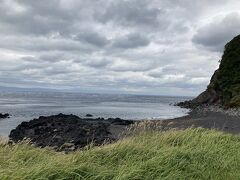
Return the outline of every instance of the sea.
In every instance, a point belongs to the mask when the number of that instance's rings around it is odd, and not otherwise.
[[[109,118],[114,118],[118,117],[123,119],[136,120],[168,119],[184,116],[190,111],[173,105],[174,103],[191,99],[191,97],[181,97],[161,96],[139,95],[117,94],[99,94],[77,93],[49,92],[0,92],[0,113],[7,113],[11,114],[11,117],[6,119],[0,119],[0,136],[7,137],[12,129],[13,129],[19,124],[24,121],[28,121],[35,118],[42,116],[55,115],[60,113],[77,115],[84,118],[88,114],[92,114],[94,118],[98,117]]]

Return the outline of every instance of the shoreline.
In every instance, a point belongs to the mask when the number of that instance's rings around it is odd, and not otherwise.
[[[240,133],[240,109],[230,109],[226,110],[216,106],[207,106],[203,107],[199,107],[191,110],[188,115],[182,117],[165,120],[160,120],[164,129],[170,129],[174,128],[179,129],[184,129],[194,127],[198,127],[210,129],[214,129],[230,133]]]
[[[224,110],[218,110],[217,107],[199,107],[191,110],[188,115],[176,118],[163,120],[126,120],[118,118],[110,118],[106,119],[102,118],[86,118],[82,119],[74,115],[66,115],[62,114],[50,116],[42,116],[37,119],[30,120],[29,122],[23,122],[13,129],[9,135],[9,142],[16,143],[25,139],[30,139],[36,146],[41,147],[49,146],[58,151],[71,151],[80,149],[94,142],[98,146],[105,142],[112,142],[117,141],[137,132],[140,132],[144,130],[150,130],[165,131],[173,129],[202,128],[219,130],[224,132],[236,134],[240,132],[240,116],[236,113],[228,113]]]

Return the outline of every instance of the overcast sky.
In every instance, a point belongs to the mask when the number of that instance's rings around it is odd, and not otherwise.
[[[71,91],[92,92],[134,93],[168,95],[196,95],[206,88],[211,76],[218,65],[218,61],[221,57],[224,46],[227,42],[240,33],[240,0],[203,0],[199,1],[187,0],[40,0],[0,0],[0,86],[28,88],[51,88]]]

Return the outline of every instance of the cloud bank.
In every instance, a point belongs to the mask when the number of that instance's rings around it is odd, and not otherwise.
[[[195,2],[188,0],[93,0],[86,1],[80,0],[44,0],[40,1],[26,0],[1,0],[0,5],[0,86],[31,88],[53,88],[72,91],[132,93],[175,95],[196,95],[206,88],[212,74],[218,66],[218,61],[224,48],[224,44],[240,33],[240,20],[239,1],[235,0],[219,0]]]

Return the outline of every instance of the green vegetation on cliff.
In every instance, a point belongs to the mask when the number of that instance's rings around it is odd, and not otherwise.
[[[183,102],[178,104],[180,106],[193,108],[197,106],[206,104],[211,105],[215,104],[220,105],[226,108],[233,107],[240,107],[240,35],[231,40],[225,47],[224,53],[220,62],[219,69],[215,71],[214,75],[212,77],[210,83],[207,88],[207,90],[202,93],[196,98],[190,101]]]
[[[212,81],[210,85],[209,84],[209,88],[213,88],[215,91],[219,93],[220,99],[223,104],[224,105],[232,107],[239,106],[240,106],[240,36],[237,36],[225,46],[225,49],[219,68],[216,73],[216,77],[212,79]]]
[[[233,179],[240,179],[240,136],[227,134],[220,132],[202,129],[189,129],[187,130],[160,132],[144,132],[131,138],[125,139],[116,143],[88,149],[68,154],[58,153],[50,150],[37,148],[24,144],[20,144],[11,146],[0,142],[0,180],[11,179],[11,180],[28,179],[120,179],[152,179]]]

